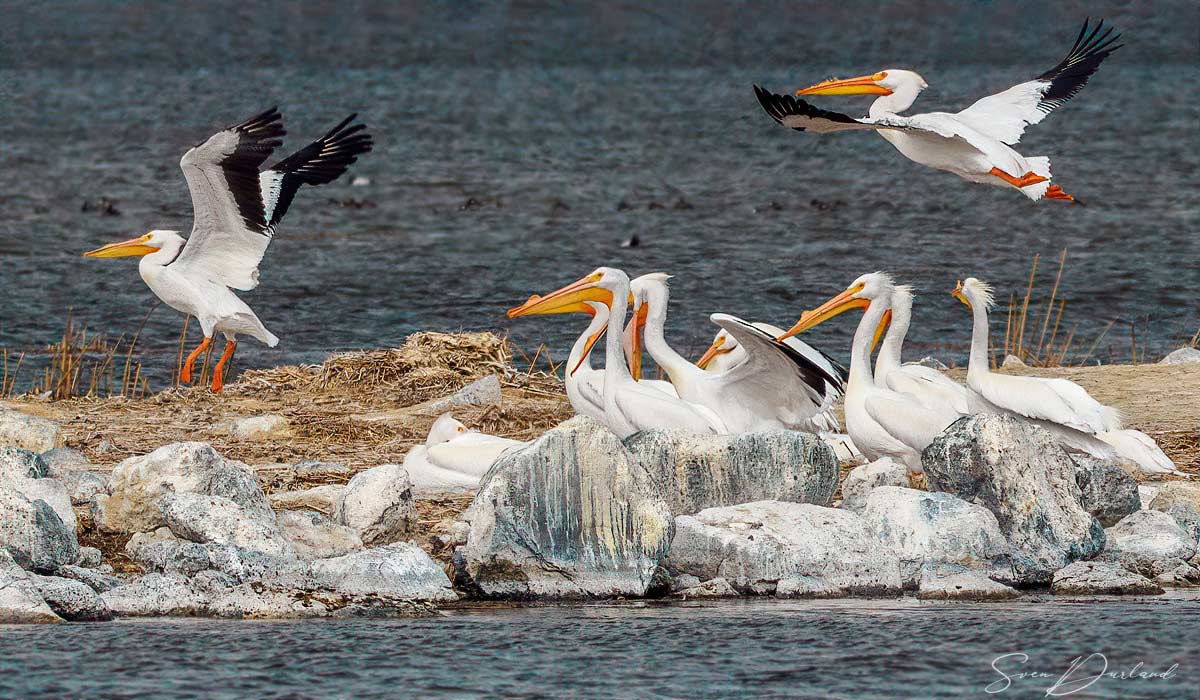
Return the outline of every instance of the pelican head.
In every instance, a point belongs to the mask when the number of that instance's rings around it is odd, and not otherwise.
[[[648,320],[651,296],[657,304],[663,305],[669,293],[667,283],[671,275],[659,272],[644,274],[630,282],[630,302],[632,313],[624,331],[624,344],[627,362],[635,380],[640,380],[642,373],[642,331]]]
[[[424,444],[428,447],[447,442],[470,431],[463,423],[453,418],[450,413],[444,413],[435,420]]]
[[[850,309],[867,307],[876,299],[890,300],[894,284],[890,275],[882,272],[875,272],[863,275],[856,279],[849,287],[814,310],[805,312],[793,327],[778,337],[776,341],[781,341],[813,327]],[[876,331],[876,338],[886,326],[882,323]]]
[[[618,270],[602,267],[578,281],[544,296],[536,294],[531,295],[524,304],[509,309],[507,313],[509,318],[530,315],[540,315],[585,312],[589,314],[592,310],[585,302],[595,301],[611,307],[613,299],[612,291],[600,283],[611,277],[608,272],[625,274]]]
[[[153,230],[139,237],[125,241],[106,245],[100,248],[84,253],[84,257],[103,258],[111,258],[137,256],[143,256],[182,244],[184,240],[177,231],[165,230]]]
[[[847,95],[868,94],[886,96],[899,92],[911,92],[915,94],[928,87],[924,79],[914,71],[890,68],[871,74],[848,79],[833,78],[796,91],[796,95]]]
[[[977,278],[970,277],[958,282],[951,294],[970,309],[974,310],[974,304],[981,303],[984,309],[990,309],[994,303],[994,297],[991,287]]]
[[[739,347],[738,342],[725,330],[721,330],[716,336],[712,343],[702,356],[697,360],[696,365],[702,369],[708,369],[709,365],[718,357],[732,352]]]

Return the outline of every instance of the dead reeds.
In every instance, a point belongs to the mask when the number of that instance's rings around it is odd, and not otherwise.
[[[114,341],[101,334],[91,334],[77,324],[69,310],[65,327],[59,340],[52,344],[16,352],[0,347],[0,364],[2,371],[0,378],[0,398],[11,398],[19,393],[17,385],[21,370],[36,359],[45,358],[36,363],[40,368],[31,372],[27,393],[58,400],[80,397],[121,396],[130,398],[146,396],[148,384],[142,373],[141,361],[135,358],[135,351],[141,330],[126,344],[123,335]],[[116,363],[118,356],[124,357],[118,378]]]

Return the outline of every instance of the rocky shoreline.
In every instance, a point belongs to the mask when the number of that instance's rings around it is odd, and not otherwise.
[[[431,495],[416,493],[402,465],[367,468],[345,482],[267,494],[250,465],[224,456],[207,442],[176,442],[127,458],[105,474],[82,453],[63,446],[62,427],[16,410],[0,411],[0,623],[105,620],[125,616],[213,616],[230,618],[304,618],[349,615],[429,615],[440,606],[473,602],[772,596],[782,599],[913,595],[926,600],[1007,600],[1040,592],[1066,595],[1146,595],[1200,584],[1200,485],[1184,480],[1141,485],[1120,465],[1073,457],[1055,447],[1041,429],[1002,416],[975,416],[957,421],[923,455],[928,491],[909,487],[903,468],[884,461],[856,467],[843,477],[831,448],[813,435],[784,431],[719,437],[652,431],[621,440],[583,416],[570,419],[495,461],[465,511],[430,520],[421,515]],[[304,462],[292,468],[350,477],[340,464]],[[105,552],[84,542],[111,543]]]

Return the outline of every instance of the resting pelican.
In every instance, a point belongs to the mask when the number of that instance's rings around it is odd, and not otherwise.
[[[745,356],[743,361],[727,372],[719,374],[710,373],[678,354],[666,341],[664,327],[669,298],[668,275],[653,273],[636,278],[631,285],[634,302],[633,316],[626,334],[634,348],[633,357],[640,357],[640,340],[644,332],[645,346],[658,365],[666,371],[682,399],[707,407],[718,415],[728,432],[737,433],[785,428],[814,433],[838,429],[832,408],[844,385],[844,376],[834,362],[817,350],[799,341],[777,343],[773,339],[783,331],[771,327],[771,331],[726,314],[714,314],[709,318],[737,341]]]
[[[403,464],[415,488],[428,491],[471,490],[478,488],[480,479],[500,456],[508,450],[526,443],[471,430],[447,412],[435,420],[424,444],[415,446],[407,453]]]
[[[889,310],[885,313],[884,322],[887,326],[887,333],[879,347],[875,365],[874,380],[878,386],[911,395],[924,404],[945,404],[964,415],[972,413],[969,389],[936,370],[917,364],[901,364],[903,342],[910,326],[913,297],[911,286],[897,284],[892,291]]]
[[[362,124],[350,126],[356,115],[349,116],[321,138],[260,173],[259,168],[281,142],[285,133],[280,113],[276,107],[220,132],[186,152],[180,162],[193,202],[194,222],[191,236],[185,240],[178,231],[154,230],[138,238],[113,244],[85,253],[86,257],[107,258],[142,256],[138,271],[147,285],[168,306],[199,319],[204,341],[187,358],[180,377],[183,382],[191,382],[194,360],[209,347],[216,332],[222,333],[227,343],[213,373],[212,390],[219,393],[223,386],[223,369],[233,354],[239,335],[248,335],[273,348],[279,339],[266,329],[254,312],[232,290],[253,290],[258,284],[258,266],[279,224],[301,184],[322,185],[337,179],[360,155],[372,149],[372,140]]]
[[[622,439],[641,430],[654,428],[702,433],[721,433],[726,431],[719,417],[707,408],[667,394],[634,378],[626,362],[621,333],[610,330],[606,338],[606,364],[603,377],[604,423]],[[581,302],[596,301],[609,306],[609,328],[621,328],[624,323],[630,295],[630,280],[624,272],[614,268],[600,267],[580,280],[543,297],[531,299],[525,313],[559,313]]]
[[[886,273],[877,272],[860,276],[844,291],[810,312],[806,312],[792,328],[780,336],[781,340],[813,327],[849,309],[866,307],[853,339],[849,377],[844,403],[847,430],[855,446],[870,460],[888,457],[905,465],[911,475],[922,474],[921,453],[944,429],[960,416],[957,412],[945,405],[926,405],[912,396],[878,386],[873,379],[870,363],[871,346],[891,301],[893,282]]]
[[[824,110],[790,96],[775,95],[755,85],[755,92],[763,108],[777,122],[797,130],[824,133],[851,130],[875,130],[907,158],[929,167],[949,172],[970,181],[1015,188],[1032,200],[1047,199],[1075,200],[1052,182],[1048,156],[1025,157],[1010,147],[1018,143],[1027,125],[1037,124],[1081,90],[1105,58],[1122,46],[1114,44],[1121,35],[1111,36],[1112,27],[1102,33],[1103,20],[1090,33],[1087,20],[1069,54],[1058,65],[1034,79],[982,99],[956,114],[940,112],[903,116],[927,84],[921,76],[913,71],[889,68],[873,74],[843,80],[831,79],[797,91],[796,95],[838,95],[871,94],[881,96],[870,106],[869,117],[855,119],[840,113]]]
[[[714,337],[713,341],[696,363],[698,367],[712,373],[722,373],[743,362],[747,354],[734,337],[722,328]]]
[[[988,310],[994,302],[990,287],[976,278],[968,278],[958,283],[952,294],[972,311],[973,329],[967,379],[967,386],[983,400],[982,409],[1015,414],[1026,418],[1051,431],[1069,447],[1087,452],[1103,459],[1118,457],[1134,462],[1142,472],[1150,474],[1174,473],[1183,475],[1150,437],[1139,431],[1122,429],[1120,411],[1100,403],[1078,384],[1063,378],[1044,378],[991,373],[988,357],[989,333]]]

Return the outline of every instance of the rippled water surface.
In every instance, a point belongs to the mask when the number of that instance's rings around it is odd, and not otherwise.
[[[600,605],[454,611],[429,619],[278,622],[163,620],[0,628],[0,696],[26,698],[475,698],[594,698],[610,700],[661,698],[1040,698],[1077,658],[1097,654],[1070,677],[1081,685],[1105,670],[1127,672],[1140,661],[1144,671],[1162,673],[1177,665],[1169,678],[1120,680],[1105,676],[1067,698],[1194,699],[1200,686],[1200,603],[1192,594],[1164,598],[1098,601],[1047,601],[998,604],[935,604],[906,599],[886,601],[762,601],[659,605]],[[1021,678],[1020,672],[1046,674],[1047,678]]]
[[[603,264],[676,274],[669,334],[679,349],[698,353],[712,335],[706,316],[715,310],[785,325],[865,271],[888,268],[921,292],[910,352],[963,361],[970,328],[966,313],[948,294],[958,276],[975,275],[993,281],[1003,295],[1023,288],[1035,253],[1050,259],[1069,247],[1062,333],[1073,331],[1082,350],[1110,326],[1094,356],[1127,362],[1133,345],[1154,359],[1196,333],[1200,277],[1197,66],[1197,12],[1187,3],[918,3],[695,3],[543,8],[523,3],[215,5],[198,14],[190,4],[5,3],[0,69],[0,258],[0,345],[19,348],[58,339],[68,310],[86,327],[116,336],[136,332],[154,301],[129,260],[83,260],[79,252],[158,227],[190,230],[190,201],[177,165],[181,152],[219,127],[276,103],[285,114],[291,149],[318,135],[347,112],[359,111],[379,144],[351,173],[371,180],[302,191],[263,262],[261,288],[244,295],[282,342],[274,351],[246,342],[239,354],[241,367],[319,360],[333,350],[396,344],[415,329],[508,329],[503,310],[531,293],[556,288]],[[775,126],[752,98],[752,82],[783,92],[824,78],[902,66],[919,69],[931,85],[917,108],[954,109],[1047,69],[1061,58],[1085,14],[1104,14],[1125,32],[1127,46],[1110,59],[1080,96],[1025,135],[1024,154],[1051,154],[1057,179],[1088,206],[1042,203],[917,167],[873,134],[806,135]],[[164,306],[151,314],[142,338],[152,369],[172,367],[181,318]],[[512,323],[514,340],[530,349],[545,341],[559,357],[582,325],[575,319],[549,318]],[[824,349],[846,358],[850,316],[813,332]],[[867,99],[826,98],[830,107],[865,114]],[[80,210],[103,197],[115,201],[118,217]],[[635,232],[643,247],[618,247]]]

